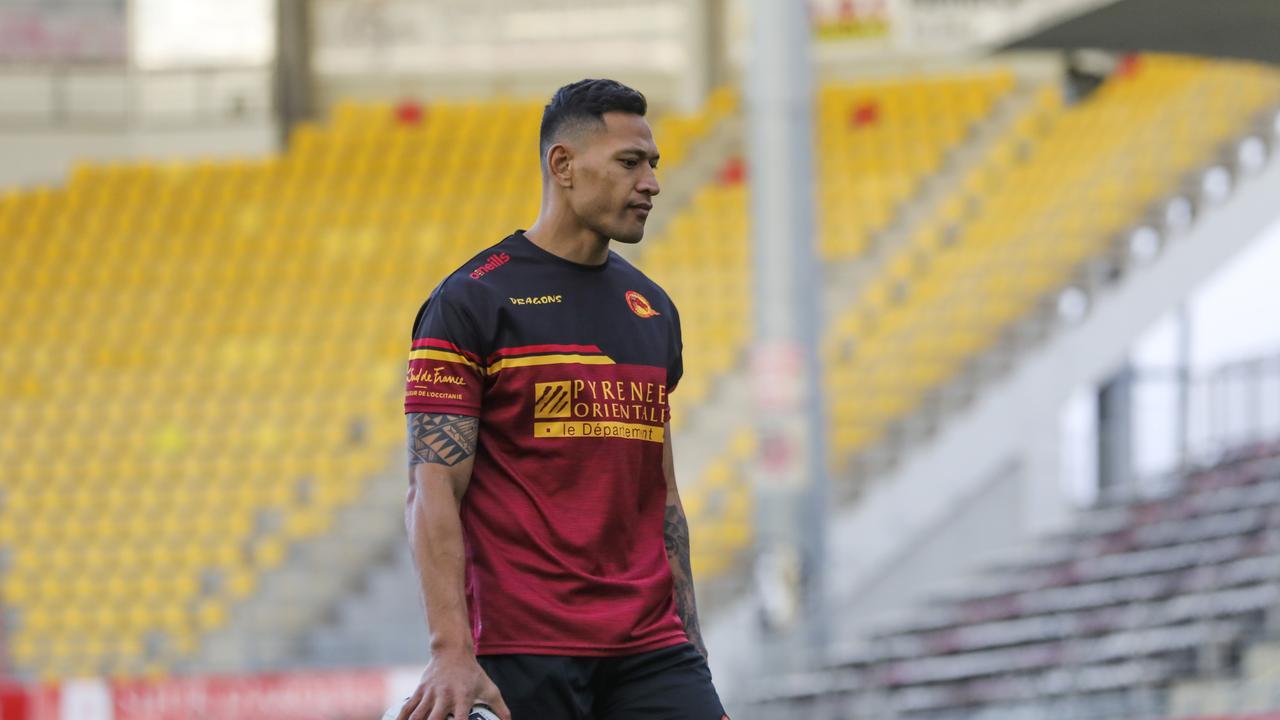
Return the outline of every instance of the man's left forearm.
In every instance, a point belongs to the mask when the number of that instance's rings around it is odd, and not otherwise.
[[[707,657],[707,651],[702,637],[698,620],[693,579],[690,561],[689,534],[687,520],[677,497],[676,502],[666,505],[664,531],[666,549],[672,573],[677,611],[683,623],[689,640],[703,656]]]

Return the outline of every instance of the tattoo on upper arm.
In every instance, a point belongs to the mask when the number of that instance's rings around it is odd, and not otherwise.
[[[678,502],[666,505],[664,525],[664,538],[668,557],[672,564],[675,598],[678,614],[682,621],[690,641],[704,656],[707,654],[699,626],[690,560],[689,532],[687,520]]]
[[[408,432],[409,468],[419,464],[432,463],[453,466],[473,455],[476,449],[479,419],[473,416],[430,413],[410,413],[407,417]]]

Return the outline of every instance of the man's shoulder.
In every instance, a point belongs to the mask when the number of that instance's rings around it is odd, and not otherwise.
[[[619,274],[633,283],[655,292],[665,294],[663,288],[644,271],[615,250],[610,250],[611,257],[610,262]]]
[[[632,284],[635,291],[653,296],[652,300],[671,306],[675,305],[666,290],[646,273],[619,253],[611,250],[610,264],[616,264],[618,273]]]
[[[445,277],[431,293],[431,298],[444,297],[450,302],[479,302],[489,295],[489,282],[479,282],[492,273],[496,272],[511,260],[508,245],[510,237],[479,251],[462,263]]]

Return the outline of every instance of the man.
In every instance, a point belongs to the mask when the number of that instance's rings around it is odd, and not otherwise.
[[[721,720],[724,712],[711,681],[698,623],[689,563],[688,529],[674,479],[667,399],[682,375],[680,323],[676,308],[663,290],[609,247],[610,241],[638,243],[659,187],[654,171],[659,161],[641,93],[612,80],[584,80],[559,89],[544,110],[541,127],[542,201],[537,222],[477,254],[434,289],[416,317],[406,388],[410,481],[405,518],[430,625],[432,657],[399,720],[463,719],[474,702],[488,704],[503,720]]]

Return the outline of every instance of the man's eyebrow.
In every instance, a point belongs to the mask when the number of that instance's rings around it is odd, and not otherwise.
[[[654,160],[659,160],[660,155],[657,151],[650,155],[646,149],[637,147],[629,147],[618,151],[617,155],[633,154],[643,158]]]

